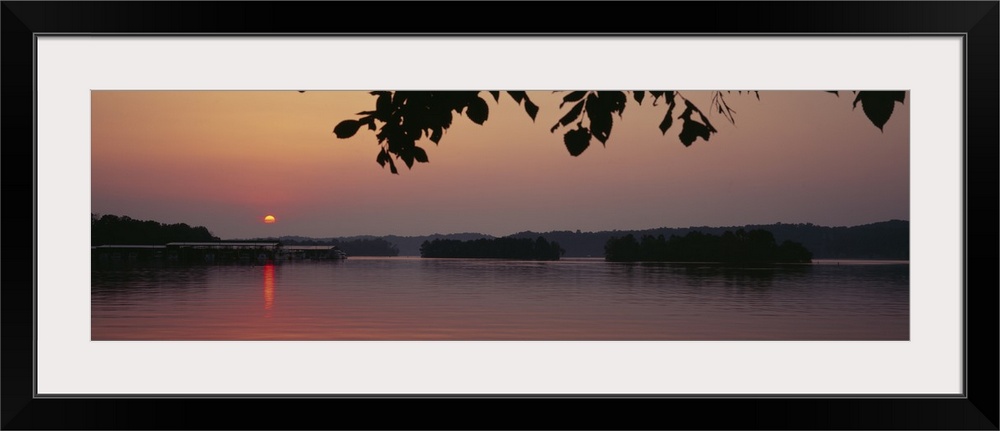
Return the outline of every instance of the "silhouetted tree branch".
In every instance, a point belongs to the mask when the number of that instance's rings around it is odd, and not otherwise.
[[[383,167],[388,164],[392,174],[399,174],[394,160],[402,160],[409,169],[416,162],[425,163],[429,161],[426,151],[415,144],[424,137],[438,145],[456,115],[465,116],[474,123],[481,125],[489,118],[489,107],[478,91],[377,91],[369,93],[376,98],[374,110],[357,112],[359,118],[344,120],[336,125],[333,132],[338,138],[345,139],[353,136],[364,126],[375,133],[381,148],[375,160]],[[678,91],[567,91],[559,106],[560,111],[569,105],[563,116],[551,127],[550,133],[574,125],[563,133],[564,144],[571,156],[578,156],[586,150],[594,137],[604,146],[611,135],[615,115],[621,118],[629,99],[628,94],[640,106],[649,95],[652,105],[667,104],[667,112],[657,128],[665,135],[674,125],[674,119],[681,121],[678,137],[683,145],[690,146],[699,138],[707,142],[718,131],[711,123],[703,111]],[[904,91],[855,91],[854,109],[861,103],[864,114],[881,131],[892,114],[896,102],[904,103]],[[735,123],[734,111],[725,100],[725,92],[715,91],[709,109],[718,113],[731,123]],[[524,91],[505,91],[513,100],[523,107],[530,118],[534,121],[539,110]],[[501,98],[501,91],[487,91],[498,104]],[[760,99],[759,92],[753,91],[756,98]],[[838,91],[828,91],[839,96]],[[675,110],[681,111],[675,117]]]

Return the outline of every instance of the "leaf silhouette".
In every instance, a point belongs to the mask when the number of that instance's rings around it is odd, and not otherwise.
[[[343,139],[348,138],[356,134],[361,125],[361,122],[356,120],[343,120],[334,128],[334,132],[337,137]]]
[[[412,168],[414,161],[415,157],[414,153],[411,148],[407,151],[399,151],[398,155],[404,162],[408,168]]]
[[[429,138],[436,144],[438,144],[440,140],[443,136],[443,132],[441,127],[436,127],[438,128],[433,129],[433,131]]]
[[[393,109],[392,106],[393,105],[392,101],[393,97],[391,93],[387,92],[375,92],[378,96],[376,103],[376,118],[381,121],[386,122],[390,117]]]
[[[365,124],[368,126],[369,130],[376,130],[375,119],[375,118],[371,116],[366,116],[368,117],[363,117],[358,120],[361,124]]]
[[[605,144],[610,134],[613,123],[609,98],[601,93],[591,93],[586,100],[586,107],[587,115],[590,121],[590,128],[592,136],[596,137],[602,144]]]
[[[693,144],[697,137],[701,137],[707,142],[710,137],[710,133],[715,129],[709,124],[702,124],[692,119],[691,116],[697,109],[690,101],[685,100],[685,109],[682,114],[678,117],[684,121],[679,137],[682,143],[687,147]],[[707,119],[698,110],[701,119],[707,123]]]
[[[702,122],[706,127],[708,131],[714,133],[718,131],[712,126],[707,117],[699,111],[699,115],[702,121]],[[708,137],[705,137],[706,142],[708,139]]]
[[[536,118],[537,113],[539,109],[537,105],[530,101],[525,91],[508,91],[508,93],[514,100],[520,104],[522,104],[522,101],[526,112],[534,122]]]
[[[587,91],[574,91],[564,96],[563,101],[559,106],[561,109],[566,103],[573,102],[581,100],[587,93]]]
[[[427,163],[429,160],[425,150],[422,148],[415,146],[413,149],[414,157],[417,162],[423,163]]]
[[[379,153],[376,160],[380,165],[384,167],[387,162],[391,161],[391,157],[389,155],[385,150],[386,149],[382,149]]]
[[[482,98],[476,97],[470,101],[466,114],[469,118],[471,120],[477,124],[481,125],[488,119],[488,107],[485,101]]]
[[[524,105],[526,113],[530,116],[532,120],[535,120],[538,112],[539,111],[539,107],[529,100],[526,99]]]
[[[673,109],[675,105],[671,104],[669,107],[667,112],[663,119],[659,125],[659,128],[664,136],[666,132],[671,126],[673,120],[672,113]]]
[[[599,94],[604,105],[609,112],[617,112],[620,118],[624,110],[627,99],[627,97],[624,92],[618,91],[614,92],[602,91]]]
[[[681,133],[679,135],[680,141],[686,146],[691,146],[698,136],[708,141],[710,136],[708,127],[691,119],[684,120]]]
[[[566,114],[551,128],[550,132],[554,132],[560,125],[565,126],[574,121],[579,117],[582,111],[585,101],[579,101],[570,111]]]
[[[854,108],[860,101],[865,114],[873,124],[884,132],[884,126],[893,113],[895,103],[898,102],[902,103],[905,97],[905,92],[889,91],[859,91],[853,103]]]
[[[572,156],[578,156],[584,152],[589,145],[589,142],[591,138],[591,133],[586,127],[580,127],[580,128],[568,131],[564,135],[564,142],[567,149]]]

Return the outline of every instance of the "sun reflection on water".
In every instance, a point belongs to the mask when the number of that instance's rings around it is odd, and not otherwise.
[[[263,266],[263,271],[264,288],[263,292],[264,298],[264,308],[266,312],[265,317],[271,317],[272,313],[271,313],[274,303],[274,275],[275,269],[273,263],[268,263]]]

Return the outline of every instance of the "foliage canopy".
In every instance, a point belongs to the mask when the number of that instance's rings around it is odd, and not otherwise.
[[[376,98],[374,109],[358,112],[358,119],[345,119],[336,125],[333,132],[340,139],[352,138],[363,126],[374,133],[381,148],[375,161],[384,167],[388,164],[392,174],[399,174],[394,160],[400,160],[410,169],[416,162],[425,163],[429,161],[426,151],[416,143],[425,137],[437,145],[456,116],[465,116],[474,123],[482,126],[489,117],[489,108],[480,91],[376,91],[369,93]],[[707,142],[718,131],[711,123],[703,110],[677,91],[566,91],[558,108],[566,113],[549,129],[553,133],[564,128],[563,142],[571,156],[578,156],[586,150],[594,138],[604,146],[612,133],[615,115],[621,117],[630,99],[640,105],[647,99],[652,105],[666,104],[667,112],[657,127],[665,135],[670,130],[676,130],[675,119],[680,121],[678,137],[683,145],[690,146],[699,138]],[[905,91],[856,91],[853,108],[861,104],[864,114],[880,131],[892,115],[895,103],[904,103]],[[502,93],[506,93],[525,110],[526,114],[534,121],[540,108],[522,91],[486,91],[496,102],[500,102]],[[716,112],[734,124],[733,112],[724,97],[732,92],[716,91],[713,95],[709,112]],[[758,100],[760,92],[752,91]],[[839,95],[835,90],[828,93]]]

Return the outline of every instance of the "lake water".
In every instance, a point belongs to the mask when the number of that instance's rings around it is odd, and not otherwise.
[[[92,340],[602,340],[909,340],[909,266],[908,262],[818,261],[810,265],[791,265],[768,268],[738,268],[707,264],[653,264],[605,262],[601,259],[567,259],[550,262],[492,260],[353,257],[342,261],[291,262],[257,265],[158,266],[95,266],[92,271]]]

